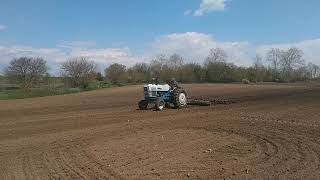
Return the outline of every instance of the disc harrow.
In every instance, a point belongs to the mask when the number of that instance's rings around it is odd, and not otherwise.
[[[201,99],[193,98],[189,98],[188,101],[188,105],[193,105],[204,106],[217,105],[221,104],[219,105],[224,105],[231,104],[235,103],[235,101],[230,99],[221,99],[219,98],[215,99],[211,99],[207,100],[209,99],[199,98]]]

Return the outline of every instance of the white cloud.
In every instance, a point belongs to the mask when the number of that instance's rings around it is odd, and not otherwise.
[[[183,56],[187,59],[192,62],[202,63],[209,53],[210,49],[218,47],[224,49],[228,53],[229,57],[229,61],[236,63],[238,65],[248,65],[252,62],[248,62],[248,51],[250,48],[249,42],[220,42],[213,39],[211,35],[207,34],[200,33],[194,32],[188,32],[186,33],[176,33],[162,36],[156,39],[152,45],[153,49],[153,53],[164,54],[168,54],[177,53]]]
[[[69,58],[83,56],[87,57],[95,62],[101,66],[100,70],[112,63],[119,63],[124,64],[128,66],[132,65],[140,61],[138,57],[133,55],[128,48],[100,48],[102,49],[94,48],[76,47],[68,46],[64,46],[58,45],[57,48],[36,48],[25,46],[10,46],[8,47],[0,46],[0,71],[14,58],[25,56],[30,57],[42,57],[47,60],[51,73],[58,74],[60,64],[65,61]],[[79,43],[67,43],[70,45],[74,45]]]
[[[5,25],[1,25],[0,23],[0,31],[4,31],[8,29],[9,28]]]
[[[111,48],[91,49],[75,48],[71,50],[70,56],[74,57],[81,56],[87,57],[93,60],[98,63],[103,64],[119,63],[124,64],[128,66],[134,65],[136,63],[140,61],[140,59],[132,54],[129,49],[130,48]]]
[[[315,39],[311,40],[306,40],[298,42],[290,43],[282,43],[276,44],[262,45],[257,47],[256,52],[260,54],[264,54],[271,48],[278,48],[284,50],[285,50],[291,47],[296,47],[300,49],[304,52],[304,58],[306,61],[315,63],[320,65],[320,39]]]
[[[287,49],[291,47],[296,47],[300,49],[304,52],[304,59],[308,62],[312,62],[316,64],[320,65],[320,39],[316,39],[306,40],[298,42],[288,43],[271,44],[267,45],[263,44],[254,46],[250,43],[245,41],[241,42],[224,42],[215,40],[210,34],[199,33],[195,32],[189,32],[185,33],[177,33],[165,35],[161,36],[154,41],[152,45],[153,49],[150,51],[154,54],[170,54],[177,53],[181,55],[186,58],[188,62],[193,62],[202,63],[209,53],[210,49],[217,47],[224,49],[228,55],[228,61],[243,66],[248,66],[252,65],[254,57],[256,53],[263,55],[271,48]]]
[[[69,49],[80,47],[84,48],[85,47],[92,47],[96,45],[96,42],[94,41],[63,41],[56,47],[65,48],[71,48]]]
[[[226,2],[229,0],[202,0],[202,1],[200,5],[199,9],[195,10],[193,14],[195,16],[202,16],[206,13],[208,13],[216,11],[223,11],[225,10]]]
[[[66,54],[61,51],[60,49],[54,48],[34,48],[26,46],[20,46],[2,47],[0,45],[0,55],[2,62],[7,63],[13,58],[24,56],[39,57],[45,57],[51,60],[58,61],[60,61],[64,59],[66,55]]]
[[[320,39],[307,40],[293,43],[284,43],[265,45],[260,45],[254,46],[248,42],[229,42],[217,41],[209,34],[194,32],[187,32],[185,33],[176,33],[159,36],[147,48],[138,50],[144,52],[138,55],[127,47],[121,48],[96,48],[94,41],[85,41],[65,42],[61,43],[54,48],[37,48],[25,46],[0,46],[0,70],[14,58],[23,56],[36,57],[42,57],[46,59],[51,69],[51,72],[57,74],[60,64],[69,58],[73,57],[84,56],[94,61],[99,65],[101,70],[112,63],[120,63],[129,66],[142,61],[147,62],[151,60],[155,55],[162,54],[170,55],[174,53],[178,53],[185,58],[185,62],[191,62],[202,63],[209,53],[210,49],[218,47],[224,49],[228,54],[228,61],[237,64],[235,65],[249,66],[252,64],[255,53],[258,53],[264,55],[267,51],[269,49],[273,47],[284,49],[294,46],[304,50],[304,57],[306,60],[320,65]]]

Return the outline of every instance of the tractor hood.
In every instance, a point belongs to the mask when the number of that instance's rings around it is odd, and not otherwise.
[[[163,92],[168,91],[170,90],[170,86],[167,84],[161,85],[151,84],[148,84],[144,85],[145,92],[146,91],[161,91]]]

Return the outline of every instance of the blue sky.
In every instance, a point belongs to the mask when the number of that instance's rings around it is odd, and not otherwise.
[[[208,53],[209,49],[218,46],[224,48],[230,55],[230,61],[240,65],[250,65],[255,52],[263,54],[269,47],[287,48],[293,45],[305,50],[305,59],[319,64],[320,46],[320,0],[181,0],[68,0],[30,0],[26,1],[10,0],[2,0],[0,8],[0,66],[4,66],[11,59],[22,55],[31,56],[44,56],[51,65],[56,67],[66,59],[75,56],[88,56],[99,64],[106,65],[115,62],[119,62],[129,66],[138,61],[147,61],[153,56],[160,53],[169,54],[175,52],[181,53],[188,61],[201,62]]]

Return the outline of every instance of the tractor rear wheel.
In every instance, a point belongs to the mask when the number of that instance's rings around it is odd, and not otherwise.
[[[147,110],[148,105],[148,101],[146,100],[143,100],[139,101],[138,105],[140,110]]]
[[[165,107],[165,101],[159,98],[157,98],[155,105],[157,111],[162,111]]]
[[[185,90],[181,88],[176,88],[173,92],[173,98],[174,102],[173,102],[176,108],[182,108],[187,106],[187,94]]]

